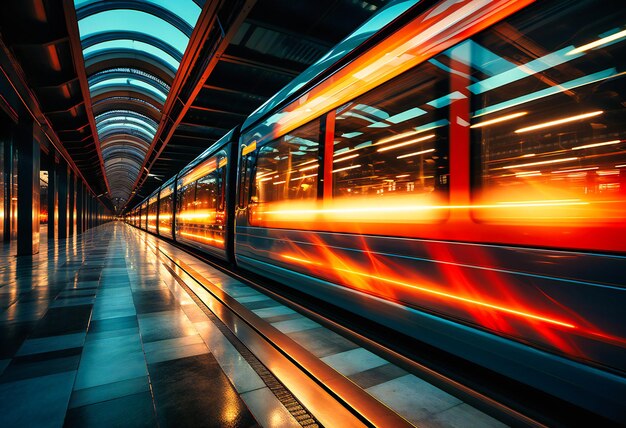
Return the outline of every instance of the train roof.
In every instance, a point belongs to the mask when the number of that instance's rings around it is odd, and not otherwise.
[[[257,109],[246,119],[242,126],[242,131],[247,130],[268,115],[275,109],[286,101],[289,100],[303,88],[307,86],[327,69],[336,64],[349,53],[376,34],[420,1],[421,0],[397,0],[390,3],[373,16],[316,62],[304,71]]]
[[[181,176],[185,174],[199,164],[218,150],[226,144],[233,139],[233,138],[238,132],[238,127],[231,130],[204,151],[199,155],[179,172],[176,176]]]

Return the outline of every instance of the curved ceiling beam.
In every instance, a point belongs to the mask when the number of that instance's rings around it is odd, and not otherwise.
[[[100,85],[96,88],[90,87],[92,95],[96,97],[101,94],[105,94],[109,95],[116,94],[135,94],[139,93],[150,99],[154,105],[155,104],[162,105],[162,96],[158,98],[157,97],[158,92],[156,90],[152,91],[145,87],[134,85],[122,84],[124,83],[114,84],[113,83],[109,85]]]
[[[90,49],[93,53],[95,46],[109,42],[128,40],[138,42],[149,45],[166,53],[175,59],[179,64],[182,59],[183,52],[181,52],[170,44],[160,38],[158,38],[148,34],[136,31],[112,31],[110,32],[94,34],[82,40],[82,46],[86,54]],[[123,45],[126,43],[119,43],[119,45]]]
[[[126,31],[131,28],[135,31],[141,32],[155,37],[159,37],[165,40],[179,51],[184,52],[189,40],[190,33],[182,30],[176,25],[167,20],[175,16],[161,8],[165,13],[163,17],[135,9],[109,9],[82,17],[78,21],[82,41],[98,33]],[[106,5],[110,1],[103,1],[100,3]]]
[[[85,58],[85,65],[87,74],[92,75],[101,71],[118,67],[122,67],[139,69],[158,77],[169,84],[175,76],[176,70],[155,56],[144,53],[138,53],[132,50],[120,50],[116,51],[94,54]]]
[[[171,88],[166,82],[151,74],[132,68],[123,68],[117,67],[115,68],[107,69],[91,75],[88,75],[88,80],[90,87],[107,80],[118,79],[122,79],[137,80],[154,87],[165,93]]]
[[[129,94],[127,90],[116,92],[107,92],[93,96],[92,97],[92,102],[94,107],[98,107],[101,102],[128,102],[144,104],[144,108],[150,108],[160,115],[161,113],[161,104],[155,103],[153,99],[140,93]]]
[[[134,147],[140,148],[145,151],[147,151],[147,146],[145,140],[133,136],[127,135],[120,136],[116,135],[112,135],[106,139],[103,139],[101,144],[102,148],[118,145],[130,145]]]
[[[95,117],[101,115],[113,110],[129,110],[134,111],[146,117],[148,117],[157,123],[159,123],[161,116],[161,112],[152,105],[148,105],[142,100],[125,98],[123,97],[110,97],[101,99],[101,101],[93,104],[92,106]]]
[[[105,1],[95,1],[87,4],[78,2],[77,7],[77,15],[79,22],[82,20],[91,16],[116,10],[132,10],[148,14],[163,20],[176,28],[188,37],[189,39],[193,30],[193,23],[189,22],[189,17],[182,16],[173,12],[158,5],[147,1],[133,0],[109,0]],[[174,2],[171,6],[177,6]],[[198,7],[198,16],[200,11]]]

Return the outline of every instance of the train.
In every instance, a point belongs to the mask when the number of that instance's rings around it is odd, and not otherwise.
[[[403,1],[390,3],[156,191],[125,215],[128,223],[296,289],[563,400],[621,423],[626,423],[626,206],[626,9],[620,3],[583,0],[489,0]]]

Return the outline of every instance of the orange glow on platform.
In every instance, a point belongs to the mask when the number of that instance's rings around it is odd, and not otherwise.
[[[420,286],[389,278],[368,274],[369,273],[333,266],[329,267],[325,264],[311,261],[287,254],[281,254],[281,257],[304,264],[313,265],[332,270],[360,276],[395,285],[412,289],[413,290],[434,295],[446,299],[483,307],[525,318],[531,319],[572,329],[577,328],[576,325],[563,321],[550,318],[545,316],[506,307],[453,294],[430,288]]]

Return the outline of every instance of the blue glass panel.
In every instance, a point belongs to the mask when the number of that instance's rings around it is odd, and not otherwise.
[[[137,124],[154,133],[156,133],[156,127],[149,123],[140,119],[132,117],[113,117],[101,121],[97,123],[98,130],[102,129],[107,126],[111,124],[116,124],[122,126],[126,124]]]
[[[83,54],[86,61],[90,57],[107,51],[123,49],[147,53],[160,59],[176,71],[179,66],[179,61],[168,53],[150,44],[134,40],[126,39],[121,39],[117,40],[112,40],[95,44],[83,50]]]
[[[118,131],[119,134],[128,134],[135,135],[140,137],[144,137],[147,141],[151,141],[153,139],[154,135],[150,133],[143,128],[137,125],[130,124],[126,124],[122,126],[118,124],[113,124],[102,127],[98,131],[99,135],[103,135],[111,131]]]
[[[97,90],[102,88],[120,86],[128,86],[128,90],[137,90],[143,93],[147,92],[153,96],[162,103],[164,103],[167,96],[168,95],[159,88],[145,82],[136,79],[128,78],[113,78],[109,79],[103,80],[89,86],[90,90],[92,93]]]
[[[201,9],[194,1],[190,0],[144,0],[145,3],[150,3],[161,7],[164,9],[168,10],[178,16],[186,22],[192,27],[195,26],[198,16],[200,15]],[[96,3],[103,0],[74,0],[74,4],[76,9],[86,5]]]
[[[126,32],[130,31],[144,33],[156,38],[166,41],[180,52],[184,52],[188,43],[188,39],[186,35],[174,26],[170,24],[162,19],[148,13],[132,10],[118,9],[120,10],[110,10],[88,16],[78,21],[81,40],[99,33],[117,31],[122,31]]]

